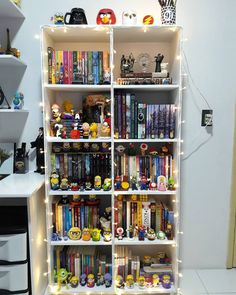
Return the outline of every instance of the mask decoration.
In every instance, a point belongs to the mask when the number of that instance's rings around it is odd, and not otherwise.
[[[64,19],[65,24],[76,25],[87,24],[87,20],[86,18],[85,11],[81,8],[73,8],[71,11],[71,12],[66,13]],[[70,15],[69,22],[67,21],[68,19],[68,15],[69,17]]]
[[[105,8],[100,10],[97,16],[97,20],[96,21],[98,25],[111,25],[116,23],[116,18],[115,14],[113,10],[108,8]]]
[[[145,15],[147,16],[144,16],[143,20],[143,24],[146,25],[152,25],[154,23],[154,19],[153,16],[149,15]]]
[[[131,10],[132,11],[124,11],[122,14],[122,24],[125,25],[136,25],[137,23],[137,16],[136,12],[135,12]]]

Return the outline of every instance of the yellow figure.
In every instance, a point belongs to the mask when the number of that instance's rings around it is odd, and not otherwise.
[[[82,240],[86,241],[90,241],[91,237],[90,232],[88,228],[84,228],[82,232]]]
[[[130,289],[133,288],[134,288],[134,280],[133,275],[129,274],[128,276],[127,274],[126,281],[126,287]]]
[[[96,123],[92,123],[90,126],[91,136],[92,139],[96,139],[97,137],[98,127]]]
[[[160,280],[158,274],[153,274],[152,278],[153,282],[153,287],[157,287],[159,284]]]
[[[95,176],[94,183],[94,189],[96,190],[100,190],[101,188],[101,177],[99,176]]]
[[[80,228],[76,227],[73,227],[69,230],[68,235],[71,240],[79,240],[81,237],[81,232]]]
[[[139,276],[138,280],[138,284],[140,289],[144,289],[145,287],[145,280],[144,276]]]
[[[92,241],[100,241],[100,234],[101,230],[97,228],[95,228],[91,230]]]

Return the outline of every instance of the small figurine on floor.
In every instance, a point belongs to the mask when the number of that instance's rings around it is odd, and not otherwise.
[[[43,127],[41,127],[40,126],[38,135],[35,141],[31,142],[31,148],[36,148],[36,161],[37,169],[34,171],[41,174],[43,174],[45,173],[45,167],[44,169],[45,164],[44,157],[44,136]]]

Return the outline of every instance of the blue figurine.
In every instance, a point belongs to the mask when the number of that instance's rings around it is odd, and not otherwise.
[[[85,286],[86,284],[86,279],[87,277],[85,273],[83,273],[80,277],[80,284],[81,286]]]
[[[16,93],[13,99],[13,103],[14,109],[18,109],[18,110],[22,109],[22,108],[24,104],[24,97],[23,93],[19,92],[16,92]]]
[[[62,239],[57,232],[56,233],[52,233],[51,240],[52,241],[61,241]]]
[[[107,288],[111,287],[112,283],[112,278],[110,273],[106,273],[104,276],[105,283],[105,287]]]

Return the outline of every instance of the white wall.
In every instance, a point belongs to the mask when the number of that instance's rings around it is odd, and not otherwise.
[[[235,76],[236,60],[235,56],[236,48],[236,29],[235,20],[236,0],[228,0],[224,2],[218,0],[179,0],[177,8],[177,23],[184,26],[184,34],[188,39],[184,46],[190,69],[196,83],[204,94],[214,111],[214,125],[212,135],[208,135],[206,131],[200,127],[200,110],[208,107],[191,85],[186,91],[184,97],[184,116],[185,122],[183,136],[185,142],[183,148],[186,156],[207,139],[209,140],[184,161],[182,167],[182,209],[181,216],[184,234],[181,247],[184,267],[200,267],[204,268],[225,267],[227,252],[228,219],[230,192],[233,128],[235,97]],[[33,36],[40,33],[40,25],[49,23],[52,15],[56,12],[67,12],[73,7],[81,7],[85,9],[89,24],[95,24],[96,16],[99,9],[103,7],[114,8],[119,22],[121,21],[121,14],[124,8],[136,9],[141,20],[144,14],[153,14],[156,20],[160,20],[160,13],[158,1],[148,0],[143,1],[107,0],[94,1],[90,0],[72,0],[42,1],[22,0],[26,19],[15,39],[15,44],[22,50],[22,58],[27,61],[28,67],[20,88],[25,93],[25,108],[31,109],[28,122],[23,134],[23,140],[32,141],[37,135],[38,127],[42,125],[42,116],[39,105],[41,99],[40,78],[40,43]]]

